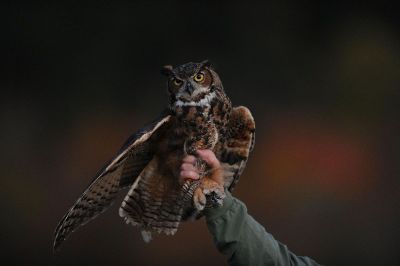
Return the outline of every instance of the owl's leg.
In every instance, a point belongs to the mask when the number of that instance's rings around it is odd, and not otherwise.
[[[195,191],[193,195],[193,203],[197,210],[202,211],[206,206],[222,205],[222,201],[225,197],[223,176],[220,169],[214,169],[210,170],[206,162],[199,158],[196,159],[195,167],[200,171],[200,182],[199,186]],[[216,128],[213,124],[209,124],[202,135],[190,138],[185,142],[184,147],[185,153],[198,157],[197,150],[213,149],[218,141],[218,132]]]
[[[208,205],[212,207],[213,206],[218,206],[222,205],[223,199],[225,198],[224,183],[223,178],[222,171],[219,167],[218,169],[213,169],[211,173],[203,178],[201,181],[200,187],[203,189],[203,193],[207,196]]]

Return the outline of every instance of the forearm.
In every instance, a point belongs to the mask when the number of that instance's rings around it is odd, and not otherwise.
[[[244,204],[227,193],[223,206],[218,208],[209,209],[205,212],[207,224],[210,232],[213,236],[214,241],[219,251],[229,257],[228,261],[230,265],[319,265],[312,260],[306,257],[299,257],[288,250],[286,246],[275,240],[272,235],[266,232],[263,226],[256,222],[251,216],[247,214],[247,210]]]

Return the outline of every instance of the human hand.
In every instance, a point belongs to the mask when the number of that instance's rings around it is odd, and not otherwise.
[[[195,165],[196,161],[196,157],[191,155],[187,155],[187,156],[183,158],[181,167],[180,172],[179,180],[182,184],[187,180],[198,180],[200,177],[199,169]],[[197,153],[202,160],[206,162],[206,163],[210,168],[210,172],[216,177],[214,178],[221,182],[217,182],[221,184],[222,178],[219,174],[221,167],[221,165],[219,161],[212,150],[197,150]]]

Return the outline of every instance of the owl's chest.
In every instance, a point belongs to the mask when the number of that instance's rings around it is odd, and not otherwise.
[[[189,123],[201,123],[211,119],[210,107],[208,106],[177,106],[174,111],[178,122]]]
[[[177,121],[176,126],[178,130],[184,132],[187,136],[197,135],[201,135],[205,131],[206,131],[209,126],[213,124],[213,117],[209,107],[193,106],[183,106],[176,109],[176,115]]]
[[[224,142],[226,135],[226,128],[229,117],[229,110],[224,103],[225,102],[215,99],[205,106],[177,106],[175,110],[174,110],[176,121],[174,134],[176,139],[184,140],[183,143],[185,151],[193,151],[197,149],[212,149],[216,146],[217,142]]]
[[[188,132],[198,132],[204,129],[210,124],[214,124],[218,129],[223,129],[227,123],[229,119],[230,111],[230,105],[220,100],[215,99],[206,105],[186,106],[176,106],[174,112],[177,119],[181,126],[187,129]]]

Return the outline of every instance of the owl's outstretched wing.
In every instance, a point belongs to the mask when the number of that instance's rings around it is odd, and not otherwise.
[[[255,141],[255,122],[249,109],[243,106],[233,108],[230,119],[227,125],[228,129],[228,137],[219,159],[224,171],[224,182],[225,187],[232,191],[244,169],[246,165],[249,154],[253,149]]]
[[[75,203],[64,216],[56,228],[53,248],[56,250],[67,237],[71,233],[80,226],[85,224],[107,209],[111,204],[115,198],[118,191],[132,184],[143,169],[153,157],[155,144],[169,126],[171,122],[171,117],[166,110],[159,118],[130,137],[125,143],[113,159],[102,168],[89,186]]]

